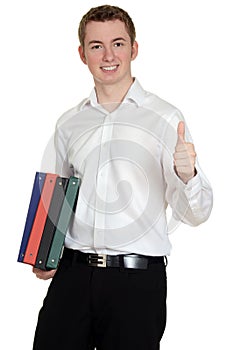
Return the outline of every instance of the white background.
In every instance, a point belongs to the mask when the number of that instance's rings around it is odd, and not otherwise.
[[[234,349],[233,330],[233,228],[232,224],[233,212],[232,200],[233,196],[233,133],[231,124],[233,117],[233,91],[234,69],[233,38],[234,28],[232,0],[152,0],[143,2],[120,0],[110,2],[127,10],[135,22],[139,47],[139,56],[133,64],[133,75],[137,76],[144,88],[153,92],[175,105],[182,111],[190,128],[202,168],[211,182],[214,192],[214,207],[210,220],[195,229],[181,224],[171,236],[173,248],[168,267],[168,321],[162,344],[162,350],[180,349],[180,350]],[[31,350],[38,312],[49,284],[35,278],[30,267],[16,262],[35,171],[40,168],[43,152],[54,130],[55,123],[60,115],[89,94],[93,84],[86,67],[80,62],[77,52],[77,27],[82,15],[91,7],[103,4],[103,1],[55,0],[7,0],[0,4],[0,57],[1,115],[1,246],[1,331],[0,348],[6,350]]]

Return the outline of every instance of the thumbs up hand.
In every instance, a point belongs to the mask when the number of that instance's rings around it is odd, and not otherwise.
[[[195,176],[196,172],[195,166],[196,154],[194,147],[194,145],[185,141],[185,127],[184,122],[180,121],[178,125],[177,132],[177,141],[175,149],[174,158],[174,162],[175,170],[177,174],[186,185],[188,181]]]

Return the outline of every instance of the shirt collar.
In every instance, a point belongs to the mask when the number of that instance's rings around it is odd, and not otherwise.
[[[145,97],[146,93],[144,89],[142,87],[137,79],[135,78],[133,83],[130,88],[123,102],[131,101],[135,102],[138,106],[141,106]]]
[[[144,89],[142,87],[137,79],[135,78],[133,83],[129,89],[124,99],[123,103],[130,102],[134,102],[139,106],[141,106],[145,97],[146,93]],[[93,88],[88,98],[85,99],[82,103],[80,107],[81,111],[82,110],[89,106],[98,107],[99,105],[97,99],[96,91],[95,88]]]

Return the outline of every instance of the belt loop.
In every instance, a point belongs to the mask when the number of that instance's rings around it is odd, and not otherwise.
[[[119,270],[120,272],[124,272],[125,270],[124,261],[124,257],[125,256],[121,255],[119,257],[119,266],[120,264]]]
[[[168,260],[167,256],[164,256],[164,262],[166,268],[168,265]]]

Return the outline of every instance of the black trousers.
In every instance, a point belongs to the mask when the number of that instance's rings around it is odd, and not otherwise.
[[[95,350],[151,350],[159,350],[161,339],[165,329],[166,321],[166,292],[167,288],[166,275],[166,268],[164,263],[151,263],[147,270],[115,268],[90,267],[82,263],[74,263],[62,257],[60,265],[50,285],[42,307],[39,313],[38,322],[35,334],[33,350]]]

